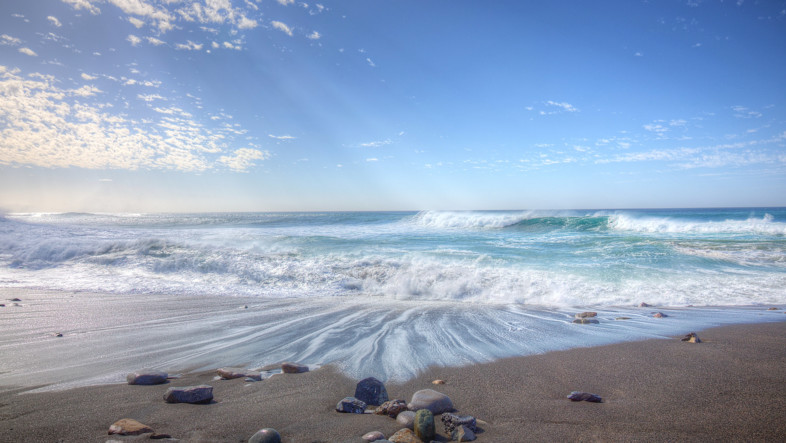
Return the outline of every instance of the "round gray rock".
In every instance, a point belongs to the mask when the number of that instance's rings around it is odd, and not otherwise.
[[[415,413],[414,411],[403,411],[398,414],[396,418],[397,423],[406,428],[411,429],[414,427]]]
[[[281,436],[275,429],[271,428],[265,428],[258,431],[249,439],[248,443],[281,443]]]
[[[451,399],[446,395],[430,389],[416,391],[407,407],[412,411],[416,411],[422,409],[427,409],[435,415],[441,414],[445,412],[451,412],[455,410]]]

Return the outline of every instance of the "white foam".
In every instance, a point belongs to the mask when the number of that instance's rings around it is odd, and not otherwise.
[[[639,217],[626,214],[615,214],[609,217],[609,227],[615,230],[646,233],[693,234],[745,234],[776,235],[781,236],[786,235],[786,223],[774,221],[773,215],[766,214],[761,218],[749,218],[745,220],[707,221],[683,220],[677,220],[665,217]]]

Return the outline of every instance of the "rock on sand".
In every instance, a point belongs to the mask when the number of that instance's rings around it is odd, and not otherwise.
[[[168,376],[166,372],[152,370],[150,369],[142,369],[144,370],[135,371],[127,375],[127,383],[130,385],[153,385],[166,383]]]
[[[212,391],[214,387],[207,385],[196,385],[198,386],[178,387],[171,387],[163,395],[164,400],[168,403],[208,404],[212,401],[213,397]]]
[[[108,432],[109,435],[137,435],[155,432],[152,428],[137,421],[132,419],[121,419],[110,426]]]
[[[450,398],[446,395],[430,389],[424,389],[414,393],[412,398],[407,408],[412,411],[416,411],[422,409],[427,409],[436,415],[446,412],[451,412],[455,409]]]

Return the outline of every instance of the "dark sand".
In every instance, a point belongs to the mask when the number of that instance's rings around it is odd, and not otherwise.
[[[653,340],[555,352],[457,368],[432,368],[403,385],[386,385],[390,397],[408,400],[417,389],[432,388],[449,395],[461,414],[470,414],[484,421],[478,442],[566,441],[786,441],[786,321],[766,324],[729,326],[698,332],[704,344],[689,344],[677,339]],[[280,432],[285,442],[361,442],[360,435],[376,429],[388,436],[400,428],[394,420],[383,416],[343,414],[334,411],[337,401],[354,393],[355,382],[326,367],[309,373],[278,375],[262,382],[248,383],[240,379],[225,381],[213,380],[214,374],[189,374],[166,385],[150,386],[109,385],[35,394],[0,386],[0,442],[103,442],[111,439],[132,440],[136,438],[106,436],[109,425],[122,418],[132,418],[183,441],[245,442],[258,428],[273,427]],[[165,404],[161,396],[168,386],[183,386],[201,383],[214,385],[215,402],[208,405]],[[568,401],[565,396],[575,389],[602,395],[602,404]],[[438,386],[430,384],[437,377],[448,383]],[[446,439],[438,421],[439,438]]]

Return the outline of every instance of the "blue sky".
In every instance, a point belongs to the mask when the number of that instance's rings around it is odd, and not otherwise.
[[[0,9],[0,207],[6,211],[102,211],[107,212],[333,210],[496,209],[751,206],[786,206],[786,1],[720,0],[604,1],[540,1],[352,0],[309,2],[286,0],[3,0]]]

